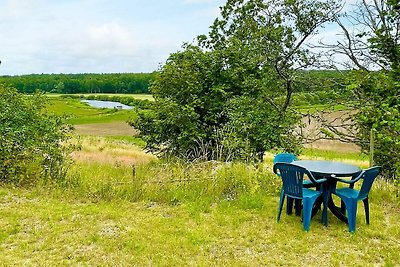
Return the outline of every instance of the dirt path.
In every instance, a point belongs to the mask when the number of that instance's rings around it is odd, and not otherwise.
[[[81,135],[85,135],[108,136],[132,136],[136,134],[136,130],[125,122],[112,122],[110,123],[103,123],[89,124],[75,125],[75,130],[77,134]]]
[[[107,136],[132,136],[136,134],[136,130],[125,122],[114,122],[110,123],[106,123],[88,124],[76,125],[75,128],[76,133],[80,135]],[[304,147],[325,150],[329,150],[347,152],[360,152],[360,147],[354,144],[337,141],[327,140],[319,140],[312,143],[304,145],[306,146]],[[302,120],[305,125],[304,131],[306,132],[308,136],[314,138],[320,134],[320,128],[321,126],[315,119],[306,117]],[[344,116],[342,111],[337,111],[331,113],[327,115],[329,120],[336,120],[340,122],[340,118]]]
[[[329,140],[318,140],[311,143],[306,144],[305,147],[318,149],[325,150],[329,150],[347,152],[360,152],[360,147],[355,144],[351,143],[347,143],[339,141]],[[305,116],[302,121],[305,126],[303,134],[306,138],[315,139],[321,136],[321,131],[322,123],[317,120],[313,117]],[[348,111],[335,111],[330,113],[326,113],[322,115],[326,121],[333,125],[339,126],[340,125],[345,125],[351,123],[349,119],[349,114],[354,114],[354,112]],[[341,131],[346,132],[347,130],[342,127],[338,127]]]

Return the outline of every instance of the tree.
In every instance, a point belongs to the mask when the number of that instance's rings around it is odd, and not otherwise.
[[[364,151],[368,152],[370,148],[370,142],[373,143],[374,150],[372,156],[372,163],[382,166],[382,174],[389,179],[395,179],[400,177],[400,94],[399,77],[392,71],[369,72],[364,70],[353,73],[352,82],[350,86],[359,100],[356,106],[358,110],[354,117],[358,127],[357,137]]]
[[[356,5],[353,12],[344,15],[336,21],[341,29],[343,38],[332,44],[324,44],[325,48],[330,48],[330,55],[345,54],[349,60],[341,63],[344,67],[351,69],[348,86],[353,95],[353,102],[356,113],[353,113],[352,118],[355,123],[354,140],[360,144],[364,151],[368,152],[372,141],[374,148],[373,162],[382,166],[382,173],[385,177],[393,179],[400,175],[400,77],[400,6],[397,0],[379,1],[371,1],[361,0]],[[340,133],[336,128],[336,133]]]
[[[307,50],[307,42],[325,22],[332,20],[337,12],[338,6],[333,2],[298,0],[265,1],[259,0],[229,0],[221,10],[221,18],[216,19],[209,34],[198,36],[198,45],[185,45],[182,51],[171,55],[156,77],[151,89],[156,101],[155,112],[143,112],[131,123],[139,129],[146,140],[149,148],[154,151],[162,149],[163,154],[171,154],[193,159],[201,156],[207,159],[231,159],[235,158],[262,159],[265,151],[275,148],[282,148],[289,151],[297,151],[299,142],[293,131],[299,118],[289,107],[292,95],[297,88],[296,71],[310,67],[316,64],[318,58]]]
[[[241,64],[247,62],[244,68],[248,71],[242,73],[244,78],[253,73],[262,74],[265,78],[262,85],[263,89],[268,91],[269,96],[265,99],[278,109],[285,111],[289,106],[291,97],[297,86],[298,71],[318,66],[319,55],[309,51],[308,42],[324,24],[335,19],[340,7],[335,1],[323,1],[291,0],[276,1],[270,0],[253,0],[249,1],[239,0],[229,0],[221,12],[222,18],[215,20],[208,38],[204,36],[200,36],[201,43],[205,48],[225,51],[225,63],[234,70],[240,69]],[[284,94],[283,102],[274,100],[282,100],[282,94]]]
[[[226,102],[226,93],[219,85],[212,72],[219,69],[212,66],[216,63],[213,59],[213,54],[209,52],[203,52],[198,46],[187,45],[184,51],[171,54],[163,68],[157,75],[151,87],[151,91],[155,99],[154,111],[145,110],[139,113],[139,117],[131,123],[139,130],[147,142],[147,147],[153,151],[159,151],[163,154],[174,155],[186,158],[194,158],[200,142],[206,143],[212,139],[208,138],[213,135],[215,128],[224,123],[225,119],[223,112],[224,106],[220,104]]]
[[[13,88],[6,86],[0,85],[0,181],[21,184],[30,183],[40,178],[58,180],[63,178],[65,174],[65,165],[68,154],[68,147],[65,143],[69,137],[70,128],[64,125],[61,118],[45,114],[42,110],[44,103],[43,99],[40,95],[36,95],[28,97],[20,94]]]

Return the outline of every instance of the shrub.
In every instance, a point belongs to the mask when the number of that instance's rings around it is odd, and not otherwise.
[[[362,147],[366,153],[369,149],[371,133],[372,132],[374,136],[374,164],[382,166],[382,174],[384,177],[392,180],[399,179],[400,175],[400,102],[399,77],[393,72],[383,72],[367,73],[359,71],[353,73],[353,83],[348,87],[355,92],[355,98],[359,97],[357,105],[359,111],[354,118],[358,125],[359,129],[358,136]]]
[[[287,151],[296,152],[299,148],[299,143],[294,133],[294,128],[299,119],[293,111],[282,107],[280,101],[276,99],[276,103],[271,99],[282,88],[270,88],[263,83],[270,79],[267,74],[260,71],[259,75],[249,75],[245,69],[234,70],[224,70],[224,57],[217,51],[204,51],[198,46],[186,45],[183,51],[172,54],[162,69],[156,76],[150,90],[155,98],[153,110],[139,111],[130,123],[138,130],[146,142],[146,148],[154,153],[167,157],[174,156],[190,161],[200,159],[230,161],[234,160],[253,161],[262,161],[265,151],[276,147],[283,148]],[[237,58],[241,66],[245,64],[254,64],[247,58]]]
[[[69,138],[70,128],[65,125],[60,117],[43,113],[44,99],[39,93],[32,96],[25,96],[18,93],[16,89],[6,86],[0,85],[0,180],[3,182],[20,184],[30,183],[40,178],[51,179],[63,179],[65,172],[65,165],[69,148],[65,143]]]

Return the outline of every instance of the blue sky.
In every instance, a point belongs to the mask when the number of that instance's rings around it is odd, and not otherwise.
[[[105,73],[128,72],[151,72],[156,70],[164,63],[170,54],[179,50],[184,42],[192,42],[197,35],[208,33],[209,27],[219,14],[219,7],[224,5],[227,0],[0,0],[0,34],[1,38],[0,49],[0,75],[13,75],[37,73]],[[318,35],[311,39],[311,43],[316,43],[320,38],[329,43],[335,43],[338,37],[338,27],[327,26],[325,29],[321,29]],[[357,0],[346,0],[344,11],[352,11],[351,5]],[[339,56],[340,61],[346,61]]]
[[[184,42],[191,42],[197,35],[207,33],[210,26],[219,13],[219,7],[224,4],[226,0],[44,0],[0,0],[0,33],[1,37],[0,52],[0,75],[14,75],[36,73],[90,73],[137,72],[150,72],[158,69],[159,65],[164,63],[170,53],[178,51]]]

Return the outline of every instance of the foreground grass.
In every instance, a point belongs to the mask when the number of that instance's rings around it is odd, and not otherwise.
[[[0,191],[0,260],[4,266],[64,266],[79,265],[102,266],[280,266],[337,266],[394,266],[400,264],[398,256],[400,232],[399,224],[400,218],[399,207],[390,202],[380,202],[380,195],[371,196],[371,211],[373,216],[370,227],[365,225],[363,216],[358,216],[358,225],[356,234],[350,234],[345,225],[331,217],[329,227],[325,228],[319,221],[320,214],[312,220],[311,231],[307,233],[302,230],[300,219],[294,216],[283,215],[281,221],[278,225],[275,219],[278,196],[258,195],[237,200],[225,200],[203,205],[201,201],[170,205],[152,202],[132,202],[127,200],[101,201],[96,202],[49,194],[2,187]],[[250,208],[245,204],[245,200],[263,203],[256,208]]]
[[[312,219],[310,232],[304,233],[299,216],[282,214],[281,223],[275,223],[281,182],[279,178],[272,174],[270,161],[258,166],[235,163],[228,164],[213,162],[191,164],[157,161],[154,156],[144,153],[136,139],[117,137],[92,137],[81,139],[82,148],[75,164],[71,166],[67,180],[63,184],[39,186],[28,190],[4,185],[0,187],[0,263],[7,266],[237,266],[400,266],[398,254],[400,246],[400,204],[393,185],[380,180],[374,184],[370,197],[371,225],[366,225],[363,210],[360,202],[356,233],[350,234],[346,225],[329,213],[329,227],[324,227],[320,222],[320,212]],[[135,176],[131,171],[135,163]],[[349,160],[359,159],[351,156]]]

